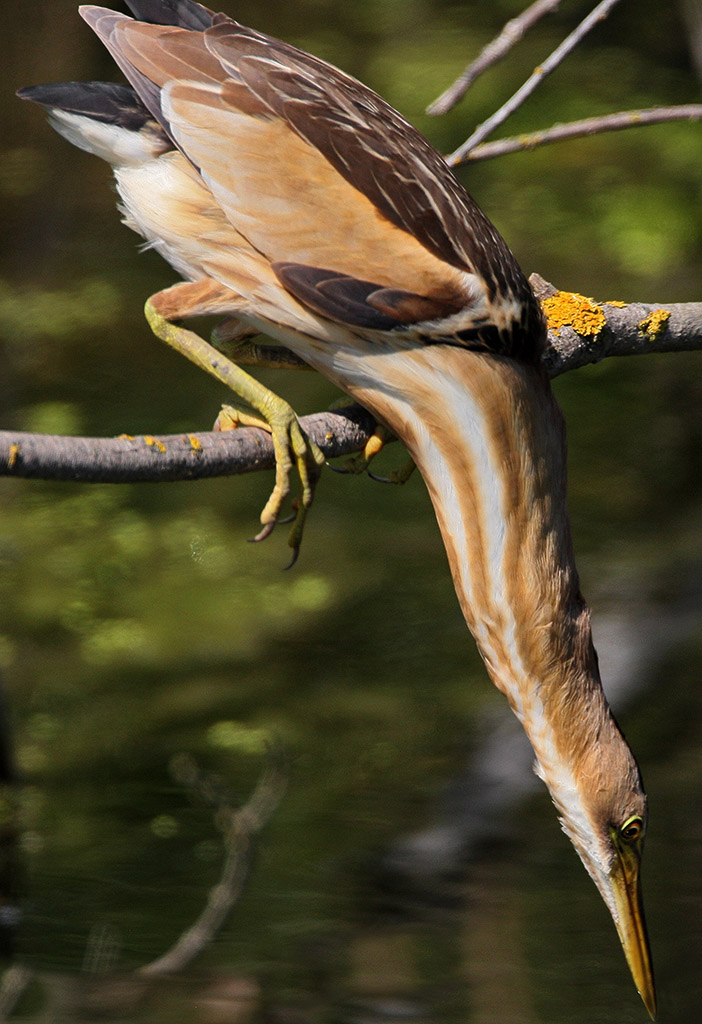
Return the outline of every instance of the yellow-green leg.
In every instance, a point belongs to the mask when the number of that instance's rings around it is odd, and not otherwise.
[[[222,354],[212,345],[193,332],[176,325],[162,315],[149,298],[145,307],[146,318],[154,334],[160,339],[231,389],[260,415],[272,436],[276,463],[274,488],[261,514],[262,529],[253,540],[259,541],[268,536],[278,520],[282,505],[290,490],[290,473],[294,465],[300,480],[300,497],[295,503],[295,517],[288,541],[294,552],[293,562],[299,550],[306,516],[312,503],[315,483],[325,459],[319,448],[303,433],[295,413],[291,406]]]

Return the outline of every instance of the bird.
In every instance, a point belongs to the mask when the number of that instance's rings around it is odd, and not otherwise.
[[[131,16],[90,4],[78,8],[127,79],[127,84],[71,82],[23,88],[18,95],[44,106],[54,127],[71,142],[112,164],[124,222],[165,258],[183,280],[149,298],[144,311],[154,333],[233,390],[271,429],[276,455],[276,485],[261,515],[261,538],[271,532],[296,473],[300,489],[291,543],[298,546],[323,456],[304,434],[291,407],[236,364],[288,359],[323,373],[405,444],[425,482],[441,532],[459,604],[494,684],[505,696],[533,745],[536,772],[549,790],[561,824],[610,912],[638,992],[653,1020],[657,1001],[639,880],[648,806],[639,767],[607,703],[592,638],[590,610],[581,593],[566,506],[566,447],[564,423],[540,360],[547,337],[542,309],[509,247],[433,146],[381,97],[342,70],[191,0],[127,0]],[[223,317],[208,342],[181,323],[207,313]],[[250,338],[262,333],[273,343],[255,347]]]

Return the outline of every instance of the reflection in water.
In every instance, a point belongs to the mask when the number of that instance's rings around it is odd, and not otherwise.
[[[285,781],[283,762],[273,761],[251,800],[236,811],[219,780],[202,774],[188,757],[177,758],[174,767],[178,782],[214,809],[217,828],[224,833],[224,870],[199,917],[164,956],[132,973],[119,970],[123,935],[105,919],[91,928],[81,974],[62,974],[20,966],[6,973],[0,1003],[6,1015],[24,1003],[42,1007],[22,1018],[33,1022],[68,1020],[178,1020],[186,1004],[192,1022],[252,1022],[265,1013],[279,1019],[312,1020],[320,1012],[351,1022],[470,1020],[476,1024],[529,1024],[543,1020],[543,992],[536,987],[529,938],[535,920],[548,932],[548,919],[530,905],[543,884],[544,864],[520,865],[514,836],[524,812],[519,807],[534,789],[528,758],[510,716],[501,721],[484,720],[484,734],[464,774],[447,788],[438,808],[438,825],[392,843],[384,854],[352,872],[347,881],[354,912],[322,926],[316,937],[293,944],[316,985],[288,1006],[280,992],[272,1004],[257,974],[219,969],[213,974],[196,966],[187,978],[181,971],[212,941],[239,897],[251,860],[252,838],[274,810]],[[701,572],[694,579],[677,580],[677,594],[667,585],[667,604],[640,598],[641,616],[604,615],[597,628],[603,664],[615,702],[635,704],[660,675],[660,667],[699,627],[699,615],[689,597],[702,578]],[[577,891],[573,909],[579,920],[587,921],[593,906],[551,860],[546,873],[548,889],[557,896],[554,912]],[[588,970],[616,976],[616,946],[613,932],[609,948],[587,933],[578,946],[587,958],[599,946],[599,958]],[[623,586],[616,596],[621,606],[632,607],[631,596]],[[635,1013],[600,1020],[636,1020]],[[180,972],[179,980],[161,977],[173,970]],[[575,960],[574,975],[584,966]]]

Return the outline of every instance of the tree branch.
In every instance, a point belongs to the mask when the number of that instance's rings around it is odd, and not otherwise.
[[[257,428],[246,427],[231,431],[170,435],[110,438],[84,438],[0,431],[0,476],[97,483],[185,481],[240,474],[274,467],[273,445],[269,434]],[[541,360],[550,378],[611,356],[626,356],[702,349],[702,303],[661,304],[608,302],[600,303],[576,293],[562,292],[534,273],[530,280],[547,316],[549,327],[548,343]],[[320,413],[301,418],[303,429],[320,447],[327,459],[332,459],[362,450],[376,427],[372,416],[358,405],[349,405],[333,412]]]
[[[214,803],[216,820],[225,820],[224,837],[225,855],[219,880],[211,890],[205,905],[198,917],[179,937],[172,947],[155,960],[139,968],[138,973],[143,976],[154,976],[174,973],[185,969],[215,938],[241,894],[248,876],[257,836],[273,814],[281,799],[287,783],[287,768],[282,750],[270,750],[269,762],[248,802],[238,810],[232,808],[230,800],[220,795],[213,801],[209,799],[210,782],[199,770],[194,762],[187,756],[180,757],[175,767],[180,781],[203,800]]]
[[[702,119],[702,104],[685,104],[671,106],[629,110],[554,125],[549,128],[479,144],[461,156],[456,158],[458,151],[447,159],[453,166],[501,156],[518,151],[531,150],[546,144],[607,132],[680,120],[697,121]]]
[[[445,92],[440,95],[427,109],[427,114],[438,115],[446,113],[460,101],[477,78],[505,56],[543,16],[554,11],[560,6],[561,0],[536,0],[523,13],[507,22],[497,37],[487,44],[478,56]]]
[[[485,121],[477,127],[470,137],[446,159],[451,167],[462,162],[470,151],[486,138],[513,113],[517,110],[545,78],[552,73],[582,40],[586,34],[607,16],[619,0],[602,0],[591,12],[533,72],[513,96]]]
[[[89,438],[0,431],[0,475],[62,481],[103,483],[186,481],[241,474],[271,468],[275,465],[271,436],[260,428],[244,427],[231,431],[169,435],[108,438]],[[315,414],[300,418],[303,429],[329,459],[361,450],[375,429],[375,421],[367,411],[356,405],[349,405],[340,410]]]
[[[702,349],[702,303],[653,304],[647,303],[625,303],[614,300],[602,302],[574,293],[560,291],[536,274],[531,274],[530,282],[542,304],[549,326],[548,343],[541,359],[550,378],[612,356],[630,356],[656,353],[689,351]]]

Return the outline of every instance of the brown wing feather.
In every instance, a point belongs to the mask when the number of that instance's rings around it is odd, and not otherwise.
[[[460,307],[456,304],[415,294],[401,289],[383,288],[376,282],[362,280],[333,271],[299,264],[274,262],[271,266],[278,279],[296,298],[315,311],[338,321],[377,330],[389,330],[403,324],[442,319],[458,312]]]
[[[232,77],[238,77],[278,115],[320,151],[342,176],[372,201],[388,220],[417,238],[439,258],[456,267],[481,274],[493,294],[523,281],[522,273],[503,239],[451,172],[445,161],[424,137],[390,105],[362,83],[299,49],[228,21],[215,26],[204,34],[206,43]]]
[[[135,89],[195,167],[236,230],[271,263],[287,267],[277,278],[300,300],[324,315],[353,325],[369,324],[378,329],[447,319],[445,331],[431,329],[438,339],[468,344],[475,330],[494,323],[503,350],[529,356],[524,340],[538,322],[533,295],[503,240],[462,188],[438,153],[394,110],[365,86],[312,56],[217,15],[204,33],[140,23],[90,7],[85,15],[108,46]]]

